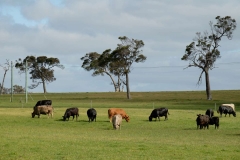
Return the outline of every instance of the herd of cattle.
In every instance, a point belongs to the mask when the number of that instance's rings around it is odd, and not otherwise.
[[[215,125],[215,129],[219,129],[219,117],[215,116],[214,117],[214,112],[211,108],[206,110],[205,115],[201,114],[198,114],[196,120],[197,125],[197,129],[201,129],[205,128],[209,129],[209,125]],[[123,109],[117,108],[112,108],[108,109],[108,117],[113,126],[113,128],[117,130],[121,128],[122,119],[125,119],[128,123],[130,120],[130,118]],[[53,117],[53,113],[54,109],[52,106],[52,101],[50,100],[42,100],[37,102],[35,106],[33,108],[32,118],[34,118],[36,114],[37,115],[39,119],[41,114],[47,115]],[[160,122],[160,117],[165,117],[165,120],[168,120],[168,115],[171,115],[168,111],[168,109],[163,107],[164,108],[161,108],[153,109],[149,117],[149,121],[153,121],[152,120],[154,117],[156,122],[157,118]],[[222,118],[222,114],[225,114],[225,118],[227,114],[231,115],[231,114],[235,117],[236,117],[236,113],[234,104],[222,104],[217,111],[220,115]],[[79,109],[75,107],[74,108],[70,108],[66,109],[65,114],[62,116],[64,121],[68,120],[72,115],[72,119],[73,121],[76,116],[76,121],[78,120],[79,114]],[[89,122],[93,122],[94,120],[96,123],[97,111],[93,108],[91,108],[87,110],[87,114],[89,121]]]

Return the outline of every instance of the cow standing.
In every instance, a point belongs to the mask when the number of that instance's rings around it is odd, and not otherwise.
[[[208,130],[209,128],[209,122],[210,120],[208,115],[204,115],[198,114],[196,120],[197,125],[197,129],[200,129],[198,128],[203,129],[203,126],[205,130],[206,126]]]
[[[219,106],[228,106],[231,107],[235,112],[235,105],[231,103],[232,104],[222,104]]]
[[[220,113],[221,118],[223,113],[224,115],[225,113],[225,118],[228,113],[230,118],[230,114],[231,114],[235,117],[236,117],[236,113],[233,109],[232,107],[228,106],[221,106],[223,105],[219,106],[219,108],[217,112]]]
[[[37,102],[35,106],[48,105],[52,105],[52,100],[41,100]]]
[[[154,109],[151,113],[149,117],[149,121],[152,121],[152,118],[155,118],[155,122],[157,118],[158,118],[160,122],[160,117],[165,116],[165,120],[169,119],[168,118],[168,115],[170,115],[167,108],[156,108],[158,109]]]
[[[215,129],[218,129],[219,127],[219,117],[210,117],[209,124],[210,125],[215,125]]]
[[[77,108],[68,108],[68,110],[67,108],[63,117],[64,122],[67,118],[69,121],[69,117],[72,116],[73,117],[72,121],[76,115],[76,122],[79,116],[79,109]]]
[[[109,109],[108,110],[108,117],[110,120],[111,123],[112,121],[112,117],[117,114],[119,114],[123,117],[121,118],[124,119],[128,122],[130,121],[130,118],[123,109],[115,108],[111,108]]]
[[[91,120],[91,122],[94,121],[94,118],[96,123],[96,118],[97,114],[96,110],[93,108],[91,108],[87,110],[87,115],[89,119],[89,123]]]
[[[117,114],[112,117],[112,122],[113,128],[117,130],[120,129],[121,129],[122,117],[120,114]]]
[[[35,115],[39,115],[38,116],[39,119],[41,114],[48,115],[48,119],[49,118],[49,114],[50,114],[52,119],[53,115],[53,109],[52,105],[40,105],[42,106],[37,106],[33,107],[32,119],[33,117],[34,119]]]
[[[207,109],[205,113],[206,116],[207,114],[210,118],[214,116],[214,111],[211,109]]]

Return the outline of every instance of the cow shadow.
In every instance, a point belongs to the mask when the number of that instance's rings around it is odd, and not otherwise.
[[[197,130],[197,128],[185,128],[182,130]],[[200,129],[199,128],[199,130],[200,130]]]
[[[239,134],[227,134],[225,135],[232,136],[240,136],[240,132]]]

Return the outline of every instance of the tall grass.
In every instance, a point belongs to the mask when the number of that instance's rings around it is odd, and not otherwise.
[[[19,99],[25,95],[14,95],[14,101],[9,103],[9,95],[1,96],[0,107],[0,147],[1,154],[0,159],[76,159],[203,159],[239,159],[240,155],[240,121],[238,109],[240,103],[239,95],[240,91],[213,91],[214,100],[210,101],[206,100],[205,92],[133,92],[131,100],[127,100],[125,93],[63,93],[49,94],[45,95],[47,99],[52,99],[55,110],[53,118],[48,119],[46,115],[42,115],[41,118],[31,118],[32,108],[38,100],[46,98],[41,94],[32,94],[28,103],[20,103]],[[235,103],[237,112],[237,117],[220,117],[220,128],[216,131],[212,125],[209,130],[197,130],[195,120],[198,113],[204,114],[207,108],[211,108],[222,103],[231,103]],[[131,118],[129,123],[124,121],[120,131],[115,131],[108,119],[107,114],[107,109],[111,107],[119,107],[124,108]],[[164,121],[162,117],[160,122],[158,121],[149,122],[148,118],[153,108],[166,106],[170,113],[168,121]],[[80,115],[78,121],[61,121],[66,108],[74,106],[79,107]],[[86,113],[87,109],[92,106],[97,109],[97,122],[89,123]]]

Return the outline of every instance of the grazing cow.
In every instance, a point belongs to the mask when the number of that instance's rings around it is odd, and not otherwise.
[[[63,117],[64,122],[67,118],[69,121],[69,117],[72,116],[73,117],[72,121],[76,115],[76,122],[79,116],[79,109],[77,108],[68,108],[68,110],[67,108]]]
[[[117,114],[112,117],[112,122],[113,128],[117,130],[120,129],[121,129],[122,117],[120,114]]]
[[[112,117],[117,114],[119,114],[123,117],[121,118],[124,119],[128,122],[130,121],[130,118],[123,109],[115,108],[111,108],[109,109],[108,110],[108,116],[110,120],[111,123],[112,121]]]
[[[52,100],[41,100],[37,102],[35,106],[48,105],[52,105]]]
[[[169,119],[168,118],[168,115],[170,115],[167,108],[156,108],[158,109],[154,109],[151,113],[149,117],[149,121],[152,121],[152,118],[155,118],[155,122],[157,118],[158,118],[160,122],[160,117],[165,116],[165,120]]]
[[[214,111],[211,109],[207,109],[205,115],[208,115],[210,118],[214,116]]]
[[[196,120],[197,125],[197,129],[199,129],[200,126],[200,129],[203,129],[203,126],[205,130],[206,126],[208,130],[209,128],[209,120],[210,122],[209,117],[208,115],[204,115],[198,114]]]
[[[233,104],[222,104],[219,106],[228,106],[231,107],[235,112],[235,105]]]
[[[230,118],[230,114],[233,114],[234,117],[236,117],[236,113],[233,109],[232,107],[228,106],[221,106],[223,105],[219,106],[219,108],[217,112],[220,113],[221,118],[223,113],[224,115],[225,113],[225,118],[228,113]]]
[[[217,128],[218,130],[219,126],[219,117],[215,117],[217,116],[213,117],[210,117],[209,125],[215,125],[215,130]]]
[[[91,108],[87,110],[87,115],[89,119],[89,123],[91,119],[91,122],[94,121],[94,118],[96,123],[96,118],[97,114],[96,110],[93,108]]]
[[[38,118],[40,118],[40,114],[42,114],[46,115],[47,113],[49,119],[49,114],[51,114],[51,119],[53,116],[53,107],[50,105],[40,105],[42,106],[37,106],[33,107],[32,119],[33,117],[34,119],[35,115],[38,115]]]

